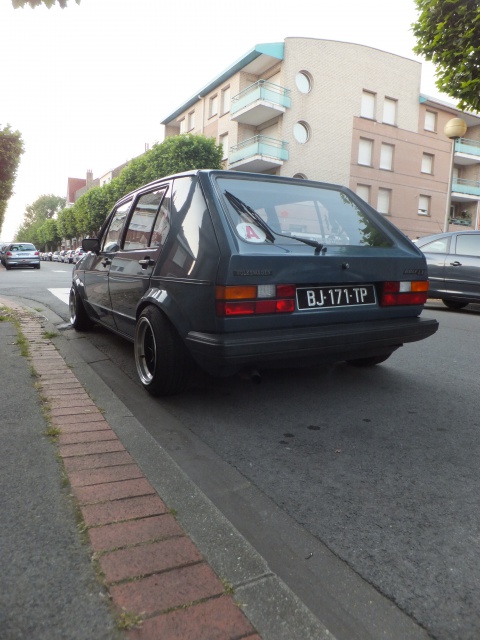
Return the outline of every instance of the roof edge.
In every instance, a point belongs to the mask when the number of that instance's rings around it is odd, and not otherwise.
[[[265,55],[282,61],[284,57],[284,42],[278,42],[276,43],[264,43],[258,44],[246,53],[240,58],[216,77],[209,83],[203,87],[171,114],[161,121],[161,124],[166,125],[177,118],[183,112],[196,102],[221,84],[228,78],[246,66],[251,62],[262,55]]]

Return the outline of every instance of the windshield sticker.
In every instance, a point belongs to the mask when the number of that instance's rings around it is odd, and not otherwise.
[[[252,223],[248,223],[242,222],[237,225],[236,229],[241,238],[249,242],[256,243],[263,243],[266,239],[266,235],[264,231]]]

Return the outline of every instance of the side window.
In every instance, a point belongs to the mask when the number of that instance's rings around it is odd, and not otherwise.
[[[132,249],[141,249],[149,246],[152,229],[158,210],[166,192],[166,188],[163,188],[152,192],[144,194],[137,201],[126,232],[123,249],[127,250]]]
[[[171,224],[170,213],[171,201],[170,194],[167,194],[163,199],[156,218],[150,243],[151,247],[163,246],[169,233]]]
[[[119,247],[123,228],[132,200],[129,200],[118,207],[114,213],[107,232],[104,237],[102,248],[103,251],[108,252],[118,251]]]
[[[456,249],[456,254],[471,256],[480,256],[480,235],[474,235],[462,234],[457,236]]]
[[[193,177],[188,176],[174,179],[171,203],[172,230],[167,239],[162,255],[163,266],[162,273],[173,277],[196,278],[206,269],[210,269],[218,260],[218,248],[214,231],[207,205],[198,181]]]
[[[427,244],[420,247],[423,253],[448,253],[449,238],[442,238],[433,241]]]

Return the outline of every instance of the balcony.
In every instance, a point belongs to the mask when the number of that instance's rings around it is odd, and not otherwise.
[[[283,162],[288,160],[288,144],[287,142],[261,135],[257,135],[244,141],[237,145],[231,147],[229,157],[229,169],[235,170],[255,172],[263,172],[283,165]]]
[[[480,182],[478,181],[464,179],[458,178],[454,178],[452,184],[452,201],[476,200],[480,199]]]
[[[264,80],[259,80],[232,98],[231,105],[231,119],[240,123],[256,126],[262,124],[275,117],[284,113],[291,105],[290,90]]]
[[[462,165],[469,165],[477,163],[480,163],[480,141],[463,138],[460,138],[455,141],[455,164]]]

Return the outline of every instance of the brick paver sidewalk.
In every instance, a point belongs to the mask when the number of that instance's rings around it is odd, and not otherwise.
[[[127,623],[139,622],[126,632],[133,640],[238,640],[242,639],[261,640],[259,636],[224,585],[205,560],[149,482],[50,341],[44,336],[40,322],[20,308],[10,304],[19,315],[23,334],[28,340],[32,366],[37,374],[40,392],[48,410],[52,433],[58,428],[59,451],[74,495],[77,500],[95,559],[119,616]]]

